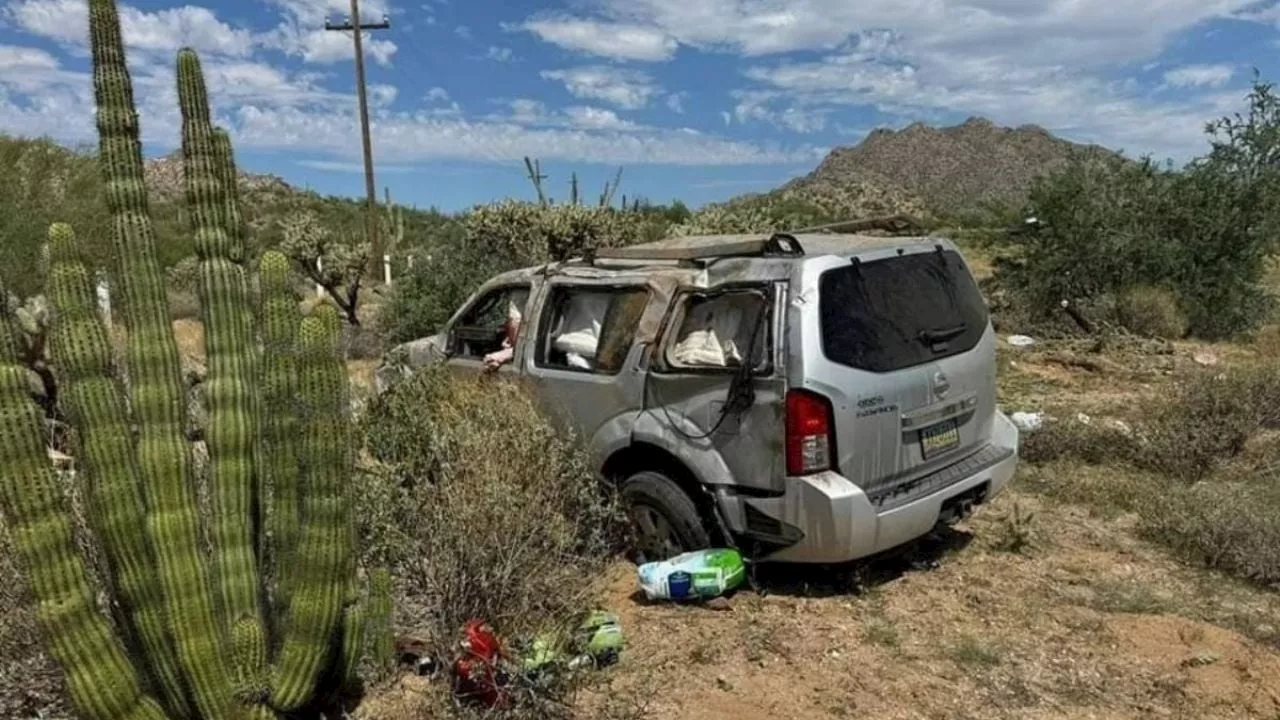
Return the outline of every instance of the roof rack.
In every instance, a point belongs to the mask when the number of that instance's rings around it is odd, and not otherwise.
[[[837,222],[790,231],[793,234],[813,233],[837,231],[849,233],[856,233],[877,230],[898,233],[919,233],[925,230],[923,223],[918,219],[912,216],[904,214],[896,214]]]
[[[804,250],[792,233],[776,233],[770,236],[743,240],[738,236],[694,236],[666,240],[655,243],[613,248],[601,248],[583,258],[589,263],[598,260],[701,261],[731,257],[754,256],[804,256]]]

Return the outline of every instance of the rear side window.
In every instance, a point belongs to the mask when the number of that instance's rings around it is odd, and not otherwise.
[[[890,372],[963,353],[975,347],[986,329],[989,314],[979,290],[958,252],[948,250],[899,256],[832,269],[821,274],[819,285],[819,309],[824,354],[830,361],[870,372]]]
[[[535,361],[539,367],[592,373],[613,374],[619,372],[633,344],[636,329],[648,303],[649,293],[645,287],[621,287],[587,288],[554,286],[549,297],[536,350]]]

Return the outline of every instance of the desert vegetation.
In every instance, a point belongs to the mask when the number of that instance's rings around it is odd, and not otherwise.
[[[1276,238],[1280,236],[1280,100],[1258,78],[1240,113],[1208,123],[1208,152],[1181,168],[1068,144],[1032,127],[1008,131],[979,120],[939,132],[919,125],[836,152],[811,175],[771,192],[695,209],[622,195],[621,172],[597,197],[571,184],[568,199],[503,200],[451,214],[399,206],[388,193],[378,219],[397,273],[389,288],[369,274],[360,203],[297,190],[277,179],[237,172],[229,137],[210,123],[198,58],[186,49],[177,56],[184,126],[181,152],[143,163],[114,1],[90,0],[100,118],[98,148],[64,148],[50,141],[0,137],[0,163],[14,180],[0,186],[0,270],[6,298],[0,330],[0,606],[0,717],[443,717],[478,713],[455,700],[448,683],[396,669],[403,641],[445,661],[468,620],[486,619],[518,655],[535,639],[565,648],[586,612],[618,610],[630,640],[619,667],[517,679],[504,717],[849,716],[1021,717],[1050,709],[1063,715],[1273,717],[1280,708],[1280,329]],[[726,612],[636,603],[625,526],[612,488],[593,473],[577,439],[551,426],[522,382],[425,370],[374,399],[367,371],[386,347],[435,332],[483,280],[501,271],[680,233],[771,232],[894,212],[907,214],[960,241],[989,299],[999,335],[1030,334],[1034,346],[999,343],[1001,407],[1035,415],[1013,490],[959,529],[929,537],[903,555],[846,568],[762,573]],[[93,287],[105,277],[113,291],[113,323],[99,316]]]

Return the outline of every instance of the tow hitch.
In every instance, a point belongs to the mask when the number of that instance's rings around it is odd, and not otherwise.
[[[948,526],[953,525],[967,518],[973,511],[974,507],[983,503],[989,486],[985,483],[945,501],[939,513],[938,525]]]

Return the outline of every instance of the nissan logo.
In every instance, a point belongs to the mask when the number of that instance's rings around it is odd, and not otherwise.
[[[944,372],[938,371],[934,377],[934,393],[940,398],[944,398],[950,389],[950,383],[948,378]]]

